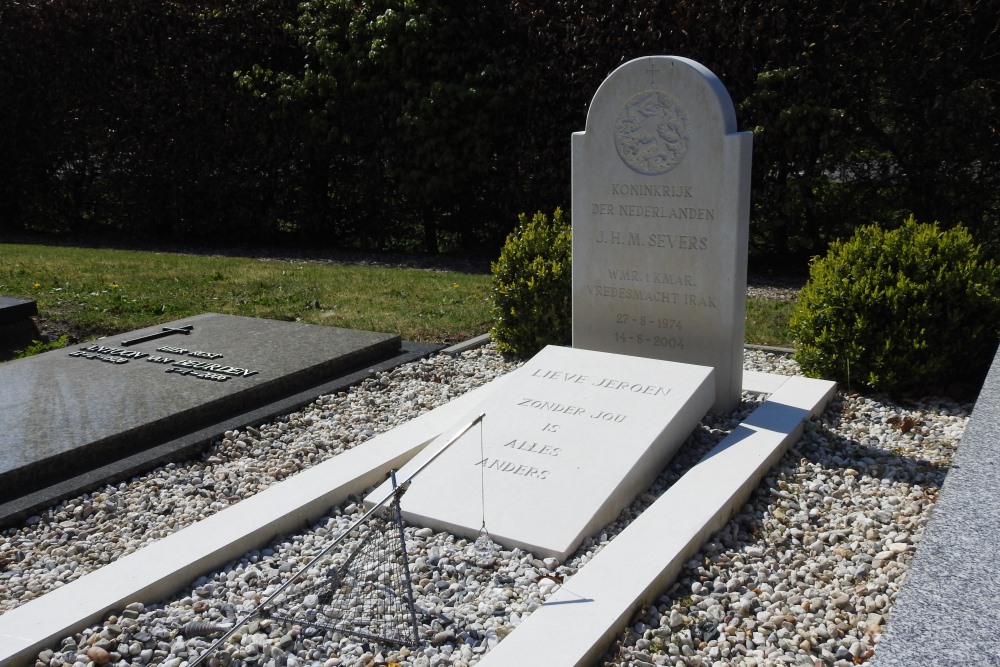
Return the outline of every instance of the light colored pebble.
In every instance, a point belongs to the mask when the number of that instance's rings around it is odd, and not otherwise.
[[[636,616],[603,659],[610,664],[658,665],[801,664],[814,660],[853,663],[870,659],[966,424],[969,407],[942,400],[905,406],[865,396],[839,393],[824,414],[808,422],[802,437],[766,477],[749,501],[682,569],[676,582]],[[378,374],[347,391],[319,398],[302,410],[268,423],[228,433],[197,461],[169,464],[128,482],[110,485],[63,503],[0,534],[0,551],[8,561],[0,575],[0,614],[231,505],[516,368],[489,344],[456,357],[436,356]],[[733,414],[708,417],[649,490],[563,563],[517,550],[503,551],[485,568],[469,557],[470,541],[422,527],[405,528],[424,645],[415,650],[393,648],[339,633],[325,635],[266,619],[237,633],[209,664],[225,666],[239,662],[338,665],[395,662],[406,666],[473,665],[518,625],[756,407],[760,399],[748,395]],[[364,511],[357,498],[337,507],[307,531],[249,553],[226,570],[203,576],[172,600],[146,606],[137,600],[99,624],[40,653],[42,664],[93,664],[117,651],[125,663],[181,665],[205,649],[206,637],[182,637],[178,631],[190,622],[221,623],[243,614],[343,531]],[[794,361],[785,355],[748,349],[745,367],[789,376],[800,373]],[[915,425],[905,433],[892,424],[907,420]],[[361,537],[346,539],[345,554]],[[312,584],[324,573],[310,573]]]

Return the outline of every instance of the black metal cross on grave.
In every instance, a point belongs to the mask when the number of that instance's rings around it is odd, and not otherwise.
[[[659,70],[655,66],[651,60],[649,67],[647,71],[650,75],[650,84],[655,84],[655,75]]]
[[[136,344],[149,341],[176,334],[189,335],[193,329],[193,325],[186,325],[178,328],[163,327],[161,331],[157,332],[133,339],[122,341],[121,346],[126,347]]]

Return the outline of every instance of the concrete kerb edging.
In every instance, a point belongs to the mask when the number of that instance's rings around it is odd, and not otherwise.
[[[440,351],[441,354],[445,354],[452,357],[456,357],[466,351],[480,347],[490,342],[491,336],[488,332],[479,336],[455,344],[445,348]]]
[[[998,613],[997,586],[1000,581],[1000,562],[995,558],[1000,532],[1000,487],[996,483],[1000,452],[1000,354],[998,350],[978,396],[924,533],[917,545],[916,552],[871,662],[872,667],[909,667],[915,665],[958,667],[1000,664],[1000,617]]]
[[[750,350],[756,350],[773,353],[793,355],[796,351],[792,348],[790,348],[775,346],[751,344],[744,344],[744,348]]]

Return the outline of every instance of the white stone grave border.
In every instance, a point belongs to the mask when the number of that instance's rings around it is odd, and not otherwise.
[[[685,560],[740,507],[761,478],[801,433],[805,419],[821,411],[836,389],[832,382],[746,371],[743,381],[744,390],[771,395],[749,418],[670,489],[479,663],[485,665],[518,664],[578,665],[598,655],[634,611],[674,578]],[[0,665],[28,664],[40,651],[134,602],[156,602],[190,585],[197,578],[273,541],[278,535],[295,533],[323,516],[332,507],[382,481],[390,469],[398,468],[441,432],[454,425],[503,381],[503,377],[456,399],[192,525],[29,602],[0,615]]]
[[[762,374],[756,378],[777,385],[771,396],[596,555],[478,663],[482,667],[528,664],[561,665],[593,665],[616,635],[620,633],[635,612],[652,601],[676,578],[684,562],[698,551],[711,534],[723,527],[732,515],[743,506],[760,481],[801,434],[806,420],[822,411],[837,389],[833,382],[789,376]],[[744,375],[745,390],[749,374]]]

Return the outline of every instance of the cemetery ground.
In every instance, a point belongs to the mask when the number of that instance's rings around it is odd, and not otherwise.
[[[488,274],[352,263],[213,256],[166,252],[151,252],[28,245],[4,245],[0,247],[0,289],[2,293],[33,299],[40,305],[41,326],[51,341],[66,333],[74,343],[207,312],[397,333],[406,340],[452,342],[478,335],[488,327]]]
[[[969,557],[989,549],[971,545],[960,564],[945,544],[941,582],[903,588],[906,576],[919,580],[940,533],[956,533],[948,510],[925,531],[933,508],[954,506],[952,478],[987,486],[991,461],[968,464],[982,418],[932,386],[910,386],[904,399],[858,392],[858,387],[802,377],[791,350],[755,347],[761,329],[781,330],[791,301],[765,299],[765,318],[746,303],[753,134],[738,130],[734,105],[719,77],[692,59],[655,55],[623,63],[596,90],[583,131],[572,134],[572,347],[552,346],[522,363],[480,337],[458,350],[431,351],[367,372],[346,384],[313,392],[287,409],[218,427],[198,451],[32,508],[0,533],[0,661],[62,667],[101,665],[312,665],[501,666],[516,664],[849,667],[893,658],[894,616],[903,619],[914,593],[924,613],[930,598],[971,564],[974,587],[993,575]],[[121,331],[159,323],[112,348],[97,344],[67,355],[112,363],[91,372],[100,400],[120,407],[113,422],[139,404],[209,407],[212,382],[246,379],[221,391],[234,397],[263,381],[279,350],[301,362],[306,350],[331,349],[330,332],[443,342],[481,334],[491,323],[489,273],[419,270],[302,260],[280,262],[88,250],[47,265],[38,248],[0,268],[0,288],[16,296],[44,296],[39,312],[66,311],[95,330]],[[73,402],[86,391],[20,393],[17,415],[30,415],[33,452],[63,441],[55,421],[75,427],[87,410],[45,412],[40,406]],[[390,530],[358,520],[386,473],[407,461],[399,475],[429,468],[400,503],[409,525]],[[68,356],[59,350],[8,364],[10,387],[34,386],[48,361]],[[123,379],[165,365],[173,386],[156,380],[142,392]],[[975,659],[995,660],[995,631],[975,638]],[[466,442],[441,455],[422,446],[447,433]],[[392,533],[403,550],[398,556],[364,555]],[[902,639],[928,634],[955,637],[950,618]],[[967,585],[957,585],[946,611],[967,607]],[[946,642],[917,664],[931,664],[964,640]],[[541,312],[521,296],[508,312]],[[960,537],[978,533],[984,518],[977,512]],[[191,346],[150,342],[190,334]],[[254,328],[296,333],[257,338]],[[413,592],[412,606],[387,610]]]
[[[871,661],[966,423],[969,407],[943,397],[903,402],[841,391],[820,417],[808,421],[804,435],[768,473],[747,504],[685,564],[676,581],[631,620],[600,662],[615,665],[852,665]],[[0,615],[353,448],[518,366],[487,345],[453,359],[442,354],[386,372],[270,423],[227,433],[199,458],[158,468],[139,477],[64,501],[19,525],[0,532]],[[213,664],[422,665],[474,664],[612,540],[760,403],[748,394],[731,415],[709,414],[656,481],[613,521],[561,563],[519,551],[502,551],[494,564],[483,568],[468,557],[469,541],[415,525],[405,529],[418,605],[433,615],[421,618],[422,649],[400,649],[342,636],[329,637],[266,620],[244,630]],[[182,629],[189,621],[218,621],[250,605],[303,564],[362,513],[360,495],[332,507],[324,518],[294,534],[285,535],[198,579],[168,599],[138,601],[42,651],[34,665],[163,664],[179,667],[202,652],[211,638],[183,636]],[[748,350],[745,367],[790,375],[798,372],[795,362],[782,354]]]
[[[934,395],[898,400],[844,388],[767,475],[746,504],[685,565],[674,583],[634,616],[601,660],[614,665],[849,665],[870,663],[966,425],[971,405]],[[456,356],[438,355],[389,370],[277,420],[227,433],[197,460],[174,463],[63,502],[0,533],[0,615],[359,445],[520,365],[487,345]],[[75,337],[116,333],[208,311],[389,331],[418,340],[449,342],[482,334],[489,325],[487,273],[152,253],[1,246],[0,292],[36,299],[52,325]],[[433,615],[421,618],[422,647],[410,651],[340,636],[331,637],[265,620],[241,633],[213,664],[429,665],[474,664],[625,528],[758,405],[761,398],[746,394],[732,414],[708,414],[655,482],[613,521],[562,562],[507,550],[488,568],[469,560],[467,540],[415,526],[405,529],[418,605]],[[34,665],[164,664],[179,667],[199,654],[211,640],[180,633],[189,621],[217,621],[248,606],[319,550],[363,512],[360,495],[331,508],[323,519],[203,576],[169,599],[138,601],[42,651]],[[779,333],[795,291],[769,285],[766,299],[751,296],[748,312],[759,302]],[[783,353],[747,350],[744,368],[782,374],[799,374],[795,360]],[[756,340],[758,328],[748,321],[748,341],[788,346],[787,334]]]

